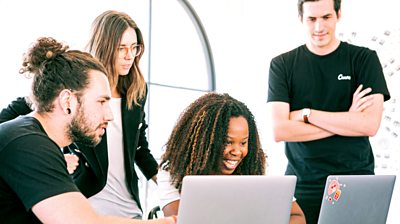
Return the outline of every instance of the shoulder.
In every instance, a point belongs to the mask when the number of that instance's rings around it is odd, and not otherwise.
[[[0,123],[2,123],[6,121],[11,120],[21,115],[25,115],[31,112],[32,110],[28,104],[25,97],[19,97],[13,101],[5,108],[1,110],[0,115]]]
[[[270,65],[271,67],[280,66],[287,66],[291,65],[299,58],[304,58],[305,49],[305,45],[301,45],[289,51],[283,53],[279,55],[272,58]]]
[[[280,55],[274,57],[273,60],[281,59],[285,59],[292,58],[298,55],[303,52],[304,52],[304,49],[305,45],[300,45],[302,46],[299,46],[293,49],[280,54]]]
[[[356,44],[352,44],[345,42],[341,42],[340,48],[357,58],[363,58],[371,56],[377,56],[377,55],[376,51],[371,49],[367,47],[355,45]]]
[[[41,125],[35,118],[26,116],[24,117],[20,117],[10,121],[0,124],[0,150],[4,148],[4,147],[17,139],[22,143],[26,141],[30,141],[34,138],[36,143],[36,141],[41,141],[42,145],[45,142],[49,144],[56,144],[50,140],[42,129]]]

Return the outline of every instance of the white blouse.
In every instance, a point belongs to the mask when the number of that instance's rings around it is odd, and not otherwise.
[[[158,191],[160,202],[160,207],[161,209],[171,202],[178,200],[180,200],[180,194],[177,188],[172,184],[169,172],[162,169],[159,169],[157,176]]]

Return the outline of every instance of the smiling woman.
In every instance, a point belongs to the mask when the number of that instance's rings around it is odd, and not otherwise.
[[[261,175],[265,173],[265,156],[261,146],[255,121],[252,114],[245,104],[233,98],[227,94],[208,93],[202,96],[190,104],[181,115],[168,140],[165,153],[162,157],[161,168],[158,178],[161,206],[166,215],[177,214],[177,209],[179,202],[179,193],[181,189],[183,177],[187,175]]]
[[[158,178],[160,201],[160,206],[166,216],[177,215],[180,201],[180,194],[182,187],[183,178],[188,175],[264,175],[266,167],[266,157],[260,143],[257,126],[253,115],[245,104],[226,94],[209,93],[202,96],[190,104],[181,115],[168,140],[165,153],[162,157],[161,166]],[[306,224],[303,213],[295,200],[292,204],[290,223]]]

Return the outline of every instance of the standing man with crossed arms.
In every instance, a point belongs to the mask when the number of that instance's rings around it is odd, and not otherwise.
[[[285,141],[285,151],[288,161],[286,175],[296,175],[298,179],[296,187],[295,196],[306,217],[307,223],[317,223],[326,177],[332,174],[374,174],[374,157],[370,143],[369,138],[377,133],[380,125],[383,108],[383,102],[390,98],[380,62],[375,51],[340,41],[335,35],[336,25],[341,17],[341,0],[298,0],[298,6],[299,18],[305,29],[307,36],[307,40],[305,44],[272,59],[269,72],[268,105],[273,122],[273,133],[275,141]]]

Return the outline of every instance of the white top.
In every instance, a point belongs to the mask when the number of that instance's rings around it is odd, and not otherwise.
[[[170,179],[170,174],[169,172],[162,169],[159,169],[157,176],[158,191],[160,202],[160,207],[161,209],[171,202],[178,200],[180,200],[180,195],[178,189],[173,186]]]
[[[89,198],[90,203],[98,213],[105,215],[111,215],[131,218],[139,216],[142,216],[142,212],[138,207],[137,203],[133,199],[127,188],[126,181],[126,176],[124,164],[123,135],[122,129],[121,106],[121,98],[111,98],[110,102],[110,106],[113,114],[114,120],[110,122],[107,128],[107,136],[108,158],[109,164],[108,169],[106,186],[97,194]]]

